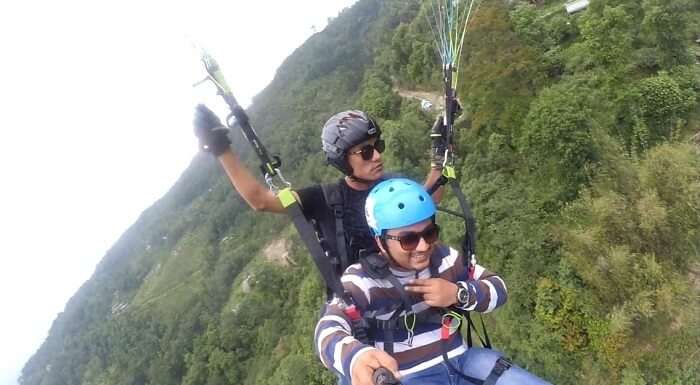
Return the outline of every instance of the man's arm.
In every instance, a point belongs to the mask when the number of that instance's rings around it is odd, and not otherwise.
[[[240,161],[236,155],[231,150],[227,150],[217,157],[233,186],[248,204],[253,209],[257,211],[265,211],[277,213],[284,213],[285,209],[276,195],[254,177]]]
[[[504,281],[498,274],[488,271],[482,266],[475,263],[473,278],[468,277],[463,281],[467,286],[469,293],[469,303],[460,307],[465,310],[486,313],[490,312],[504,304],[507,300],[507,288]]]
[[[422,295],[424,301],[429,305],[435,307],[447,307],[456,305],[465,310],[487,313],[504,304],[507,300],[507,288],[502,278],[496,274],[487,270],[482,265],[474,264],[474,274],[470,276],[463,258],[456,250],[450,248],[450,255],[444,257],[441,267],[442,272],[440,278],[417,279],[411,280],[406,286],[407,291]],[[464,305],[459,305],[456,294],[459,289],[457,283],[464,284],[468,290],[468,302]]]
[[[314,345],[323,365],[328,368],[344,376],[349,377],[352,371],[352,367],[356,356],[373,348],[371,346],[365,345],[352,336],[351,321],[343,311],[339,301],[336,297],[334,300],[327,304],[323,315],[317,323],[314,335]]]
[[[424,187],[428,190],[435,184],[442,174],[442,168],[431,167],[429,172],[424,183]],[[440,203],[444,189],[444,186],[440,186],[432,195],[433,200],[436,204]]]
[[[445,138],[443,137],[444,131],[443,119],[440,114],[436,119],[431,129],[430,169],[424,183],[425,190],[430,190],[438,180],[442,174],[445,153],[447,148],[447,144]],[[440,203],[444,189],[444,186],[440,186],[432,195],[433,200],[436,204]]]
[[[323,315],[317,324],[314,335],[314,345],[323,365],[327,368],[351,380],[352,385],[373,385],[372,375],[376,369],[383,367],[391,371],[395,378],[400,378],[397,361],[385,352],[364,344],[353,337],[352,323],[348,316],[344,313],[342,303],[338,298],[334,298],[331,302],[327,304]],[[346,280],[343,285],[350,296],[360,301],[355,304],[361,309],[368,303],[368,299],[363,295],[361,290],[353,284]]]
[[[228,136],[228,130],[221,122],[214,112],[204,105],[200,104],[196,107],[193,122],[195,135],[199,138],[199,145],[202,150],[216,156],[227,174],[234,187],[249,205],[253,209],[257,211],[267,211],[281,213],[286,211],[274,193],[257,180],[245,167],[231,150],[230,146],[231,142]]]

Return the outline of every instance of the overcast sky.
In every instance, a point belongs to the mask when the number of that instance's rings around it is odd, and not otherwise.
[[[355,0],[261,1],[135,1],[24,0],[4,3],[0,15],[0,177],[0,307],[0,385],[15,385],[22,366],[46,337],[52,321],[83,282],[89,278],[102,256],[141,212],[159,198],[172,186],[197,150],[191,127],[193,106],[198,102],[213,103],[217,100],[210,87],[191,88],[204,75],[186,37],[200,42],[217,58],[240,103],[245,104],[271,80],[279,63],[316,30],[324,28],[327,20]]]

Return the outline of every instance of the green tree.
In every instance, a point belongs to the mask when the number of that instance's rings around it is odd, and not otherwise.
[[[666,73],[660,73],[659,75],[641,80],[638,86],[640,96],[639,101],[639,107],[647,125],[650,129],[650,140],[654,142],[659,142],[662,138],[670,139],[675,129],[683,124],[681,117],[694,102],[693,99],[688,100],[688,95],[684,93],[676,81]]]
[[[633,35],[634,19],[625,5],[611,6],[601,1],[592,3],[589,11],[582,16],[582,20],[579,24],[582,40],[573,45],[570,50],[569,66],[575,70],[595,68],[604,68],[613,79],[626,71],[630,60],[633,46]]]
[[[400,97],[393,92],[391,81],[385,74],[374,72],[370,72],[366,77],[364,84],[363,91],[359,101],[360,108],[374,118],[389,119],[396,117],[401,102]]]
[[[527,157],[530,170],[538,181],[546,185],[546,194],[557,200],[562,199],[567,200],[573,198],[581,186],[588,180],[590,168],[597,159],[597,151],[594,139],[594,123],[591,119],[592,113],[588,96],[578,84],[572,82],[559,84],[544,90],[533,103],[527,116],[519,140],[519,151]]]
[[[686,0],[644,0],[641,4],[644,14],[642,22],[642,39],[654,48],[654,52],[659,56],[658,61],[662,69],[669,69],[677,65],[683,65],[692,63],[692,58],[688,49],[688,43],[690,36],[687,29],[689,24],[688,19],[690,12],[691,2]]]

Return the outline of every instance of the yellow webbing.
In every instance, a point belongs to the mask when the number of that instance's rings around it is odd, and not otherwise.
[[[287,187],[287,188],[282,189],[278,192],[277,196],[280,201],[285,208],[289,207],[290,206],[296,202],[296,198],[294,194],[292,192],[291,188]]]

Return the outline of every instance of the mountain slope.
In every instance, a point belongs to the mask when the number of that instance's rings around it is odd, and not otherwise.
[[[487,318],[495,345],[522,365],[557,384],[697,384],[700,332],[697,275],[700,253],[700,164],[697,147],[687,144],[700,129],[700,74],[689,49],[699,28],[700,6],[684,0],[594,1],[585,12],[568,17],[560,0],[539,8],[526,2],[487,1],[481,7],[470,32],[459,92],[466,111],[458,122],[461,184],[473,202],[479,224],[479,252],[482,263],[505,276],[510,295],[509,305]],[[54,322],[47,340],[24,367],[20,384],[332,384],[335,378],[320,366],[310,343],[323,292],[316,273],[289,222],[278,216],[251,212],[230,186],[216,162],[205,154],[196,156],[172,189],[137,220],[107,253],[88,282],[81,287]],[[342,109],[363,108],[379,118],[389,145],[384,157],[392,168],[418,178],[427,170],[428,128],[434,118],[421,111],[416,100],[402,99],[393,89],[440,92],[440,76],[421,2],[360,0],[288,57],[269,86],[256,97],[248,113],[268,148],[281,155],[285,174],[297,187],[338,177],[319,154],[318,129],[329,115]],[[447,240],[457,243],[462,225],[452,217],[439,217]],[[289,266],[269,258],[269,245],[279,245],[283,238]],[[233,133],[234,149],[245,157],[252,156],[241,134]],[[454,208],[457,202],[449,196],[444,204]]]

